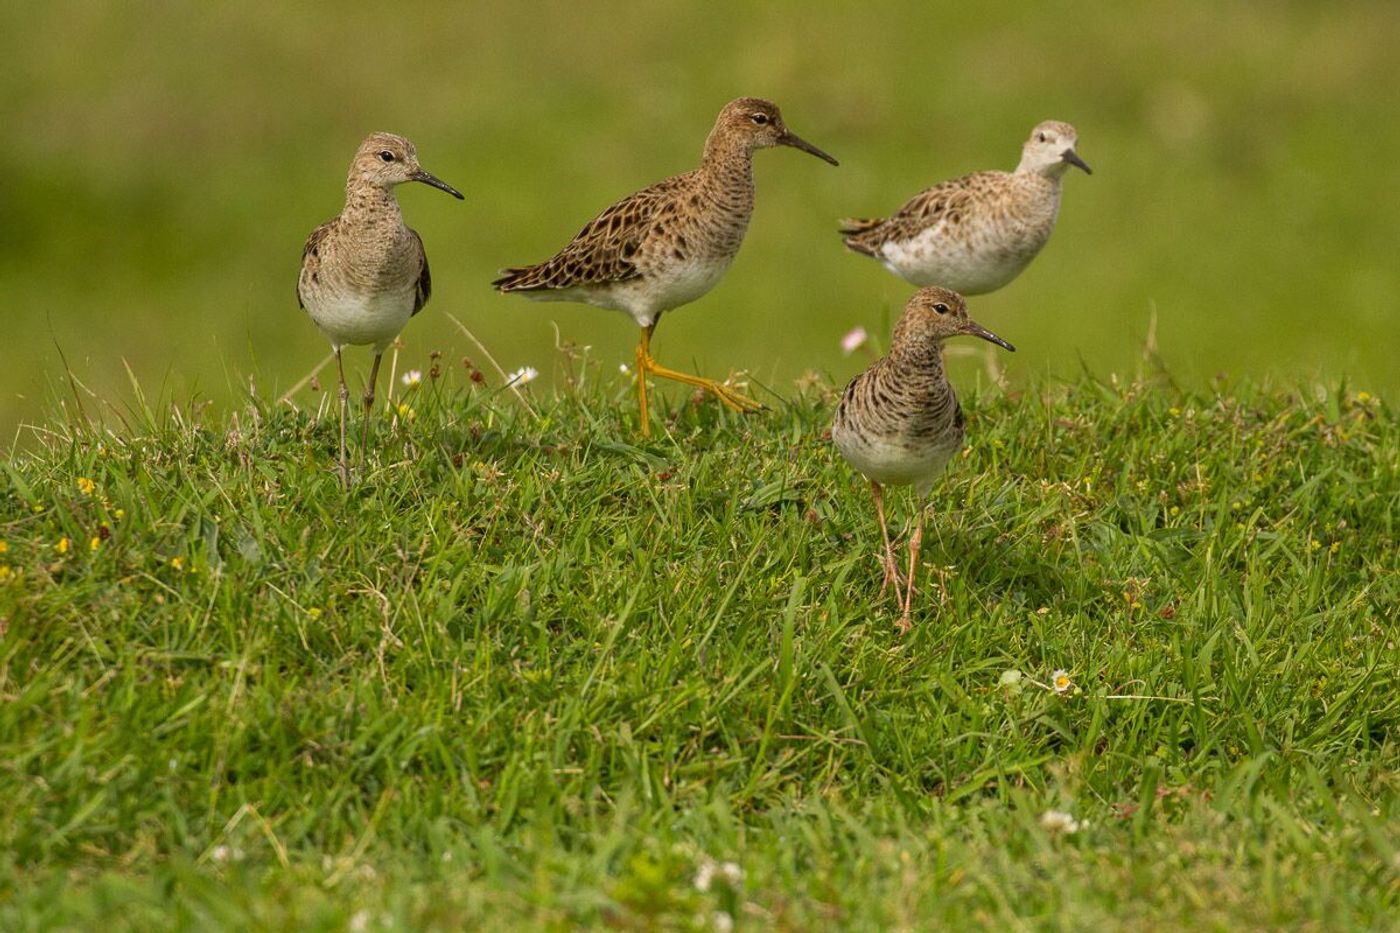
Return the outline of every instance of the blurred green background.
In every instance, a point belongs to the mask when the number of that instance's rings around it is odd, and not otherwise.
[[[339,210],[347,161],[369,130],[401,131],[417,143],[424,166],[467,193],[463,204],[422,185],[399,189],[404,212],[425,239],[437,286],[432,303],[406,330],[403,364],[421,366],[429,350],[480,356],[446,316],[460,317],[508,370],[526,364],[557,376],[556,338],[590,345],[608,373],[630,358],[637,331],[624,316],[579,305],[544,305],[494,294],[487,285],[499,266],[544,260],[597,211],[629,191],[695,165],[715,113],[728,98],[752,93],[777,100],[792,128],[843,161],[838,170],[791,149],[758,154],[758,209],[741,255],[715,292],[665,319],[654,346],[659,360],[717,375],[742,367],[783,392],[808,368],[846,378],[862,361],[841,357],[840,335],[859,323],[882,337],[911,289],[870,260],[843,252],[833,228],[836,217],[888,212],[922,187],[971,170],[1013,166],[1031,125],[1048,117],[1074,122],[1095,175],[1070,174],[1059,226],[1044,254],[1010,287],[972,302],[973,315],[1020,347],[1004,360],[1013,381],[1078,370],[1135,373],[1153,314],[1160,355],[1174,377],[1189,384],[1223,373],[1289,380],[1351,376],[1354,386],[1395,396],[1400,248],[1400,3],[999,4],[897,3],[370,3],[119,4],[60,0],[0,7],[0,93],[8,139],[0,151],[0,305],[9,324],[0,376],[0,429],[47,419],[66,390],[58,347],[84,384],[116,401],[129,396],[127,365],[150,394],[232,400],[252,381],[263,394],[286,390],[326,356],[327,344],[296,306],[293,287],[305,234]],[[359,380],[369,365],[363,349],[349,356]]]

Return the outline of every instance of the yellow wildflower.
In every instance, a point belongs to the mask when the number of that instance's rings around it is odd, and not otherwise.
[[[79,490],[84,495],[90,495],[95,491],[96,485],[94,481],[87,477],[77,477],[76,484]]]
[[[322,610],[318,607],[312,607],[307,610],[308,617],[313,621],[318,620],[322,614]]]
[[[97,536],[93,536],[89,543],[90,551],[97,551],[101,544],[101,538]]]
[[[184,569],[184,560],[181,556],[171,557],[170,566],[177,571]]]
[[[70,539],[66,536],[62,536],[58,541],[56,545],[56,549],[59,554],[63,555],[67,553],[70,547]]]

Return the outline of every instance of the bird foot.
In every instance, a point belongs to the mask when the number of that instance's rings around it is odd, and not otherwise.
[[[884,577],[879,595],[876,599],[883,599],[887,591],[893,586],[896,593],[900,590],[902,583],[896,564],[892,558],[887,558],[883,564]]]
[[[717,380],[692,374],[684,373],[661,366],[650,357],[638,354],[638,364],[643,373],[693,386],[713,394],[722,404],[736,412],[749,412],[762,410],[766,407],[761,403],[747,397]]]

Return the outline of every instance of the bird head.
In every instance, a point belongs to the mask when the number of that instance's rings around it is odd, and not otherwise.
[[[415,146],[406,138],[390,133],[378,132],[370,135],[362,143],[351,165],[350,174],[351,182],[367,183],[388,190],[399,184],[412,181],[424,183],[440,189],[459,199],[464,198],[460,192],[423,169],[419,163]]]
[[[712,143],[721,140],[740,147],[751,153],[758,149],[780,146],[790,146],[809,153],[833,165],[839,165],[836,159],[793,133],[787,128],[777,105],[760,98],[742,98],[729,102],[720,112],[710,138]]]
[[[948,338],[963,335],[975,336],[1014,352],[1015,348],[1005,340],[989,331],[971,319],[963,296],[949,289],[935,286],[922,288],[910,298],[893,334],[893,343],[896,348],[902,345],[933,342],[940,343]]]
[[[1072,125],[1060,121],[1048,120],[1037,125],[1023,145],[1023,152],[1018,171],[1033,171],[1051,177],[1059,177],[1072,165],[1081,169],[1087,174],[1092,174],[1092,170],[1076,153],[1077,133]]]

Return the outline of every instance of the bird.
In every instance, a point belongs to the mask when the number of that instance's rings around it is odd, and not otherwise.
[[[880,596],[893,584],[898,600],[900,581],[884,511],[884,485],[913,485],[916,500],[916,515],[909,543],[909,569],[898,628],[902,635],[910,629],[913,589],[929,492],[951,457],[961,449],[965,434],[965,416],[943,368],[942,343],[953,336],[972,335],[1014,352],[1014,346],[969,318],[965,299],[955,291],[937,286],[922,288],[910,298],[893,331],[890,351],[849,382],[837,407],[830,436],[841,456],[870,482],[884,546],[884,580]]]
[[[411,317],[423,309],[431,294],[431,276],[421,236],[406,225],[393,189],[404,182],[422,182],[462,200],[462,193],[420,167],[415,145],[400,135],[375,131],[361,143],[347,173],[345,206],[338,216],[314,229],[305,242],[297,286],[298,303],[332,343],[338,371],[340,416],[339,469],[342,485],[348,485],[346,422],[349,393],[342,361],[343,345],[372,345],[375,354],[363,400],[364,420],[361,447],[367,442],[370,417],[382,355]]]
[[[745,96],[723,106],[705,143],[699,168],[664,180],[617,201],[595,217],[555,256],[535,265],[503,269],[492,285],[502,293],[518,292],[534,300],[582,302],[628,314],[642,330],[635,353],[641,434],[649,438],[647,375],[678,381],[708,391],[732,411],[754,411],[763,406],[715,380],[662,367],[651,356],[650,343],[661,314],[700,298],[716,286],[739,250],[754,207],[752,157],[757,150],[779,146],[795,147],[836,166],[838,160],[789,131],[777,106],[768,100]]]
[[[1077,133],[1071,124],[1050,120],[1037,125],[1023,145],[1021,160],[1014,172],[980,171],[941,183],[914,196],[889,218],[844,219],[838,227],[847,249],[879,260],[891,271],[916,286],[941,285],[965,295],[981,295],[1003,287],[1023,271],[1045,245],[1053,231],[1060,205],[1062,177],[1071,165],[1093,174],[1076,150]]]

